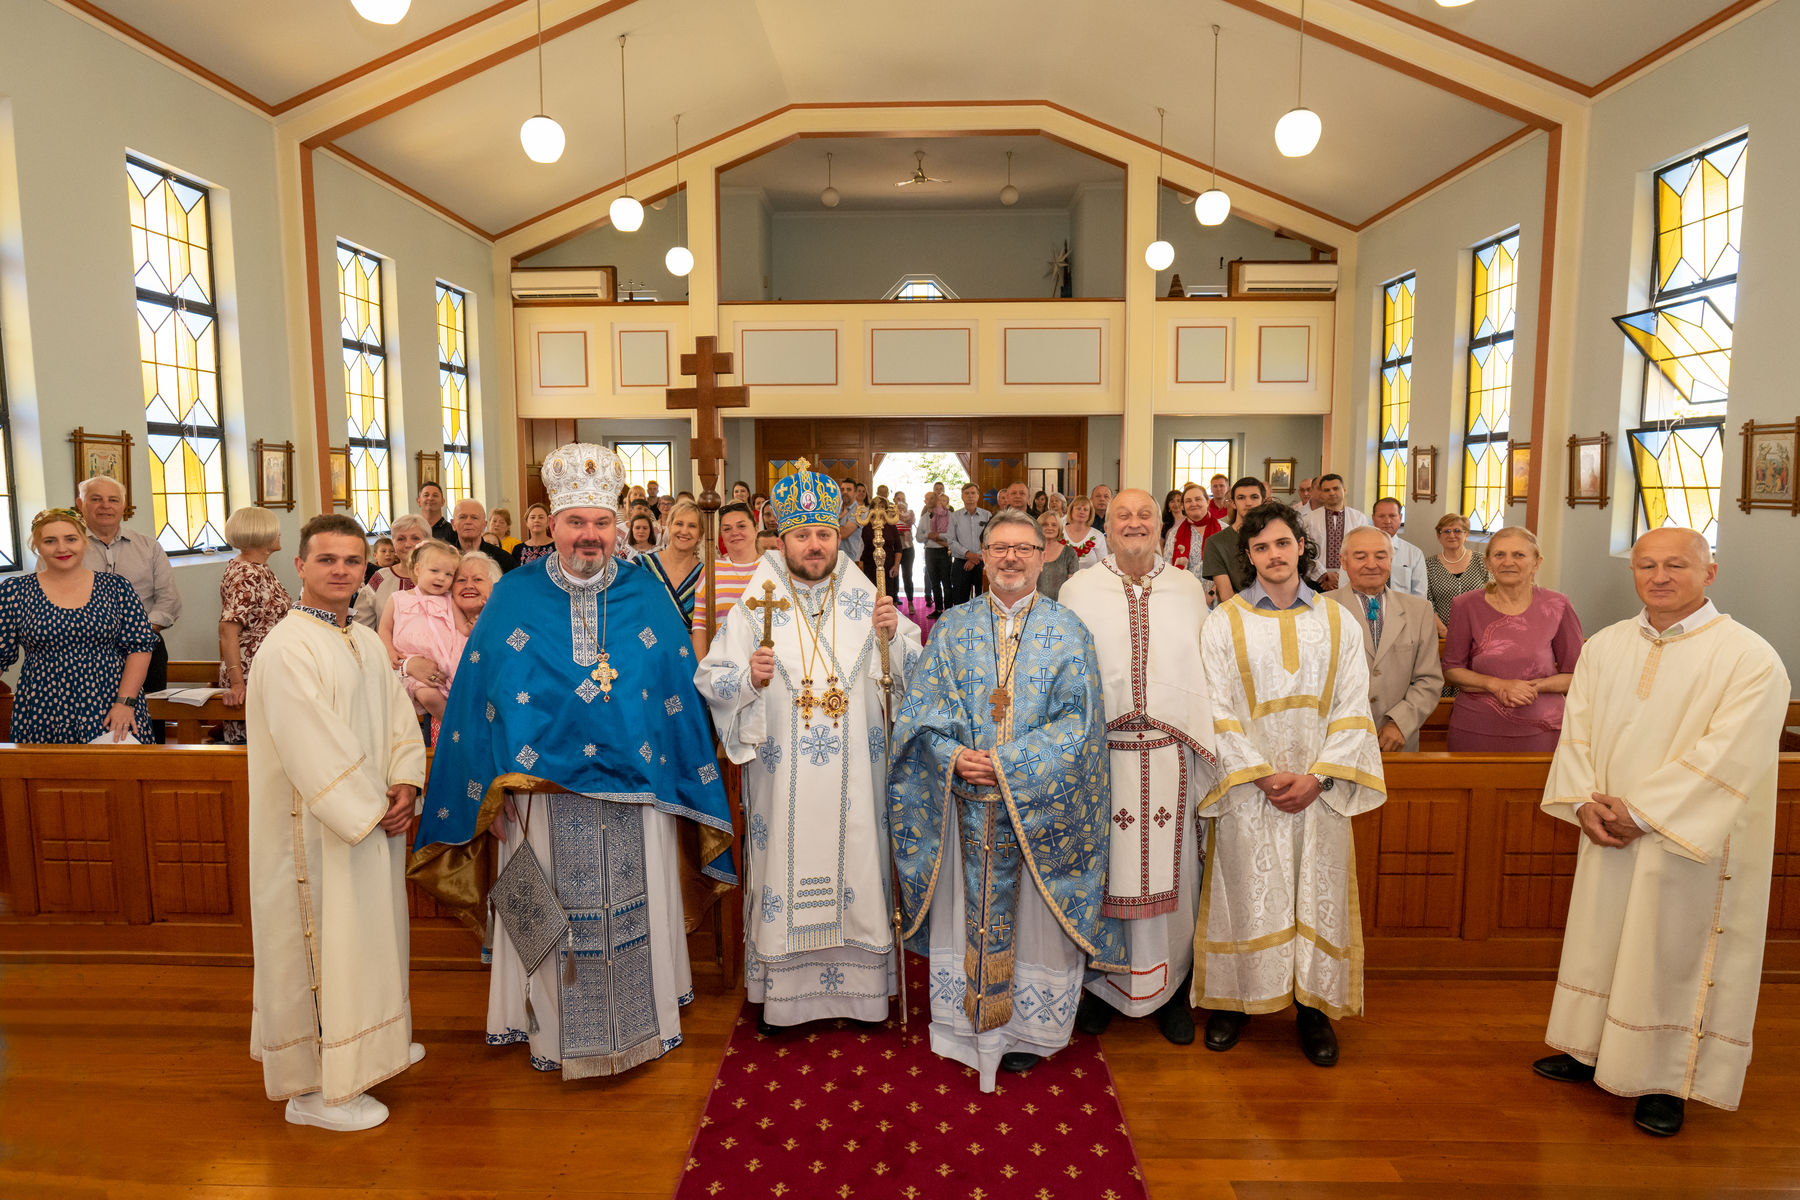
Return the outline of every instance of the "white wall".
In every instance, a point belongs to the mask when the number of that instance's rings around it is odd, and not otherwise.
[[[75,483],[70,431],[78,425],[92,432],[128,431],[133,436],[133,528],[150,531],[150,493],[124,165],[127,150],[157,160],[214,188],[215,287],[220,300],[230,505],[245,505],[254,497],[247,465],[251,442],[293,438],[273,138],[268,121],[177,74],[43,0],[0,0],[0,95],[10,107],[12,171],[0,170],[0,189],[14,178],[17,224],[0,226],[0,330],[4,330],[20,524],[44,507],[71,503]],[[217,587],[225,556],[180,558],[176,573],[185,608],[167,638],[174,658],[216,657]],[[284,535],[292,545],[301,515],[281,513]]]
[[[1383,307],[1381,285],[1409,271],[1417,272],[1410,444],[1439,448],[1439,503],[1408,514],[1410,527],[1428,529],[1444,511],[1461,511],[1462,439],[1466,409],[1472,247],[1515,225],[1520,228],[1517,314],[1515,322],[1511,424],[1513,440],[1528,442],[1531,436],[1544,186],[1548,137],[1539,133],[1439,191],[1364,231],[1357,242],[1353,343],[1356,354],[1347,364],[1352,404],[1353,452],[1345,474],[1351,504],[1366,511],[1374,496]],[[1524,505],[1511,505],[1505,514],[1508,525],[1524,522]]]
[[[776,213],[771,226],[772,298],[780,300],[880,300],[905,274],[926,273],[938,275],[958,298],[974,300],[1049,296],[1048,261],[1071,235],[1067,211],[1023,211],[1012,209],[993,212],[866,212]]]
[[[1124,184],[1120,182],[1085,184],[1078,189],[1070,210],[1071,236],[1071,258],[1074,297],[1121,298],[1125,295]],[[1047,288],[1037,294],[1047,295]]]
[[[1200,226],[1192,203],[1182,204],[1179,193],[1166,187],[1159,189],[1162,237],[1172,245],[1176,254],[1170,269],[1157,274],[1156,295],[1167,296],[1173,275],[1179,275],[1185,288],[1208,283],[1223,288],[1228,282],[1228,263],[1237,259],[1256,261],[1305,261],[1311,259],[1312,249],[1308,244],[1289,238],[1277,237],[1272,230],[1234,215],[1215,227]],[[1141,256],[1145,247],[1133,247],[1132,254]]]
[[[722,302],[754,302],[772,299],[771,216],[766,199],[759,189],[721,187],[719,195],[719,212],[721,269],[719,297]]]
[[[622,233],[606,223],[519,262],[522,267],[615,266],[621,293],[631,281],[657,293],[658,301],[685,301],[688,296],[688,279],[670,274],[664,260],[668,248],[685,242],[683,205],[672,196],[660,211],[646,205],[644,225],[632,233]]]
[[[1800,3],[1788,0],[1768,7],[1595,104],[1592,120],[1581,257],[1558,268],[1579,270],[1581,293],[1570,319],[1578,330],[1569,427],[1580,436],[1607,430],[1615,437],[1613,493],[1626,499],[1601,510],[1586,506],[1562,513],[1562,535],[1548,552],[1561,563],[1560,586],[1572,597],[1589,633],[1637,609],[1625,557],[1631,535],[1633,474],[1621,441],[1625,430],[1639,425],[1641,360],[1628,352],[1612,318],[1644,305],[1649,263],[1648,226],[1633,221],[1635,211],[1648,214],[1651,171],[1746,127],[1750,133],[1740,278],[1725,443],[1719,542],[1720,577],[1712,595],[1720,607],[1768,639],[1782,655],[1791,676],[1800,678],[1800,625],[1793,617],[1800,572],[1793,550],[1800,542],[1800,519],[1774,511],[1741,512],[1736,506],[1742,470],[1741,425],[1747,420],[1787,422],[1797,417],[1793,378],[1794,330],[1800,326],[1800,292],[1792,277],[1800,246],[1792,199],[1800,190],[1800,141],[1794,126],[1800,107],[1800,75],[1794,70],[1794,49],[1800,46]]]

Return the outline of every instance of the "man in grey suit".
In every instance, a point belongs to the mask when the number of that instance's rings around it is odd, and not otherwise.
[[[1417,751],[1420,728],[1438,703],[1443,682],[1434,611],[1428,601],[1388,586],[1394,549],[1388,535],[1375,526],[1359,526],[1344,534],[1340,561],[1349,582],[1328,594],[1351,610],[1363,630],[1365,655],[1369,670],[1369,702],[1382,751]]]

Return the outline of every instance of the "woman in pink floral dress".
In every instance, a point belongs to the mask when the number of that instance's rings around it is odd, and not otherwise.
[[[276,516],[268,509],[247,506],[234,512],[227,520],[224,531],[226,541],[240,552],[226,567],[220,585],[221,614],[219,623],[220,687],[225,688],[224,702],[242,706],[253,657],[267,635],[292,607],[291,596],[266,563],[280,548],[280,531]],[[243,722],[227,722],[223,728],[227,744],[242,744],[246,741]]]

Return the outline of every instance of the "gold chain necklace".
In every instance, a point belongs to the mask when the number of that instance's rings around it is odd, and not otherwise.
[[[802,639],[802,691],[795,699],[795,706],[801,710],[804,723],[810,728],[812,723],[812,710],[818,706],[830,718],[835,728],[848,710],[848,698],[834,671],[828,670],[826,690],[822,696],[815,696],[812,690],[813,667],[828,661],[822,646],[822,629],[824,618],[824,608],[815,616],[807,612],[805,604],[799,606],[803,626],[813,638],[813,649],[810,657]],[[834,577],[826,594],[826,607],[831,610],[833,654],[835,652],[836,628],[836,581]]]
[[[610,666],[609,655],[606,649],[607,633],[607,616],[610,588],[602,584],[601,590],[602,626],[600,634],[597,662],[589,677],[598,684],[604,702],[610,703],[610,694],[615,680],[619,678],[620,672]],[[584,635],[591,640],[593,632],[585,611],[581,611],[581,617]]]

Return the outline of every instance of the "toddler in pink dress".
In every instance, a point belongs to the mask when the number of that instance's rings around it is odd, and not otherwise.
[[[417,585],[414,589],[393,594],[382,616],[379,630],[418,712],[431,715],[433,744],[451,685],[450,673],[460,657],[465,639],[459,633],[449,594],[462,557],[458,551],[444,542],[426,541],[413,550],[411,566]],[[422,681],[404,672],[408,658],[424,657],[443,667],[443,679],[437,684]]]

